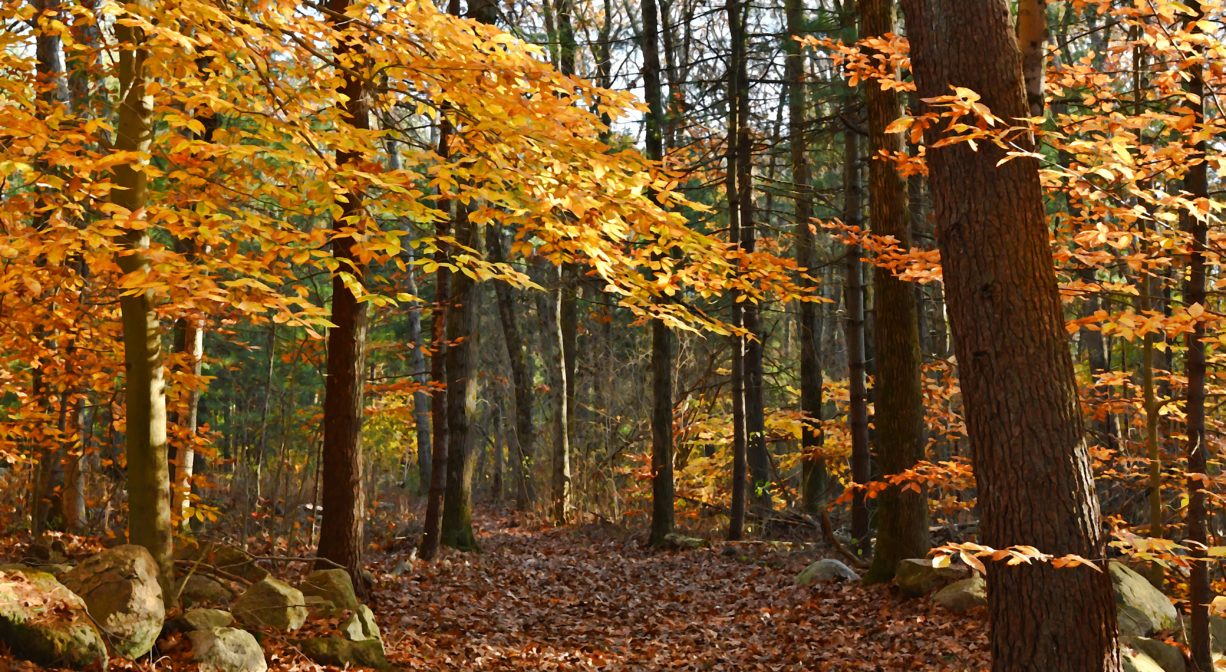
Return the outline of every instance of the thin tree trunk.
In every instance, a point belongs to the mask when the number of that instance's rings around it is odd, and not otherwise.
[[[875,359],[874,412],[876,455],[882,479],[908,471],[924,458],[925,439],[917,297],[914,285],[898,278],[890,269],[873,266]],[[885,131],[902,113],[897,92],[870,85],[865,87],[868,111],[869,145],[869,219],[873,235],[893,237],[904,250],[910,247],[912,239],[907,185],[890,160],[881,158],[881,153],[902,154],[902,136]],[[877,531],[872,564],[864,577],[868,583],[890,581],[900,560],[926,556],[929,543],[926,489],[912,484],[887,486],[878,496],[876,513]],[[893,0],[860,0],[861,37],[866,40],[895,32]]]
[[[1208,541],[1208,519],[1206,491],[1208,484],[1208,451],[1205,423],[1206,369],[1205,322],[1198,318],[1186,338],[1186,428],[1187,489],[1186,538],[1192,562],[1189,580],[1190,624],[1188,639],[1192,669],[1198,672],[1210,672],[1213,668],[1209,621],[1209,603],[1213,596],[1210,582],[1207,549]],[[1206,253],[1208,226],[1206,216],[1190,211],[1184,214],[1184,227],[1191,240],[1184,296],[1189,309],[1196,306],[1207,312],[1207,264]],[[1204,204],[1209,197],[1207,141],[1203,137],[1194,145],[1195,157],[1191,161],[1185,179],[1185,188],[1190,198]],[[1191,78],[1185,85],[1198,129],[1205,118],[1203,98],[1205,94],[1204,69],[1203,62],[1197,61],[1188,68]],[[1198,23],[1204,16],[1200,0],[1192,0],[1187,4],[1192,11],[1187,23],[1188,31],[1199,33]]]
[[[651,322],[652,451],[651,456],[652,492],[652,514],[649,544],[658,547],[664,545],[669,534],[674,532],[675,522],[673,457],[672,334],[662,319]],[[664,148],[663,136],[665,123],[664,100],[659,45],[660,33],[657,3],[653,0],[641,0],[642,27],[641,46],[643,53],[643,68],[644,92],[648,107],[645,119],[645,127],[647,158],[657,162],[663,160]]]
[[[1044,99],[1046,48],[1048,29],[1046,13],[1047,0],[1018,0],[1016,28],[1017,40],[1022,52],[1023,74],[1027,100],[1030,116],[1043,116],[1045,104]]]
[[[739,62],[744,59],[744,47],[740,17],[741,11],[739,0],[726,0],[725,7],[731,42],[728,75],[727,111],[728,115],[725,186],[727,195],[730,243],[739,246],[741,238],[739,175],[738,163],[746,158],[740,156],[737,140],[740,127],[739,115],[740,107]],[[733,457],[729,529],[727,537],[733,541],[743,539],[748,485],[745,394],[745,338],[738,333],[733,336],[731,383],[733,426]],[[732,296],[731,326],[738,330],[744,323],[743,305],[735,291]]]
[[[333,256],[338,262],[338,270],[332,282],[331,327],[328,331],[323,426],[322,473],[322,517],[317,554],[322,558],[346,568],[358,593],[364,596],[367,588],[361,571],[365,521],[361,435],[365,373],[366,338],[368,325],[367,304],[358,300],[341,277],[343,273],[351,273],[355,282],[362,282],[366,263],[353,251],[358,239],[350,232],[363,230],[363,194],[352,187],[338,202],[342,214],[333,221],[333,229],[337,234],[332,243]],[[348,124],[357,129],[370,129],[366,84],[355,71],[360,67],[356,62],[341,76],[340,92],[345,98],[341,109]],[[346,29],[349,0],[328,0],[327,13],[329,22],[338,30]],[[339,60],[361,60],[360,48],[342,39],[334,47]],[[362,160],[357,153],[337,150],[337,166],[343,169]]]
[[[818,298],[819,289],[813,275],[816,271],[815,236],[813,218],[814,199],[808,153],[807,135],[809,123],[805,78],[804,55],[798,42],[788,38],[786,68],[790,155],[795,205],[797,262],[801,272],[800,283],[812,298]],[[821,450],[822,393],[823,377],[820,358],[821,327],[818,302],[802,301],[798,308],[798,337],[800,348],[800,410],[804,418],[801,439],[801,495],[805,511],[812,515],[818,515],[825,504],[822,500],[826,491],[827,469]],[[800,38],[804,30],[804,5],[802,0],[785,0],[786,26],[790,38]]]
[[[121,296],[120,304],[123,326],[126,379],[126,447],[129,514],[128,533],[130,542],[147,548],[159,566],[159,582],[168,606],[174,607],[170,481],[166,447],[167,423],[161,325],[155,309],[155,295],[151,289]],[[120,47],[118,73],[121,100],[114,151],[139,156],[150,150],[153,98],[147,92],[146,52],[144,31],[116,21],[115,34]],[[111,203],[138,216],[147,204],[147,176],[138,158],[117,163],[112,174],[116,188],[111,193]],[[144,225],[127,229],[121,235],[117,264],[126,275],[146,274],[152,269],[148,253],[151,232]]]
[[[532,419],[535,402],[532,360],[528,357],[516,312],[513,289],[505,283],[495,283],[495,295],[510,367],[511,381],[514,397],[515,417],[514,430],[511,434],[514,439],[512,457],[519,465],[515,468],[523,475],[517,482],[516,507],[523,512],[529,509],[533,499],[533,491],[531,479],[533,471],[535,433]],[[507,260],[501,232],[491,228],[487,233],[487,246],[492,262],[501,263]]]
[[[868,426],[868,397],[866,376],[864,267],[861,248],[857,245],[849,245],[846,251],[844,278],[845,334],[849,379],[849,406],[848,417],[851,440],[850,470],[853,482],[858,486],[866,485],[871,479]],[[859,166],[860,158],[859,139],[854,129],[848,128],[844,134],[844,222],[850,226],[859,226],[863,199]],[[863,488],[858,488],[853,495],[851,507],[851,532],[856,552],[867,557],[870,545],[870,519],[866,496]]]
[[[976,478],[982,543],[998,548],[1024,543],[1055,555],[1075,554],[1101,564],[1096,568],[1081,567],[1058,569],[1046,563],[1020,564],[992,563],[987,574],[993,669],[999,672],[1029,670],[1112,672],[1120,669],[1111,581],[1105,570],[1105,537],[1095,491],[1049,242],[1037,161],[1021,157],[999,165],[1005,151],[985,142],[976,151],[962,142],[929,152],[929,169],[948,304]],[[912,63],[920,99],[946,95],[953,83],[976,91],[993,113],[1007,119],[1027,115],[1020,53],[1011,31],[1008,3],[1002,0],[967,3],[960,0],[902,0],[912,47]],[[930,128],[929,147],[942,136],[939,128]],[[1013,137],[1026,150],[1027,138]]]

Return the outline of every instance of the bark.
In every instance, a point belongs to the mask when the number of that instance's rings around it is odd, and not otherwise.
[[[728,116],[725,183],[728,205],[729,235],[731,244],[739,245],[741,239],[739,174],[741,158],[736,140],[740,126],[740,111],[739,62],[745,60],[744,45],[740,17],[742,11],[739,0],[726,0],[725,7],[731,40],[728,74],[727,112]],[[728,539],[734,541],[743,538],[746,507],[748,466],[745,414],[745,338],[737,333],[732,338],[731,386],[733,425],[733,457],[730,514]],[[730,327],[739,328],[744,324],[743,305],[734,291],[732,298]]]
[[[471,428],[476,409],[475,363],[477,354],[475,336],[477,296],[474,279],[463,273],[452,273],[450,303],[447,309],[446,395],[447,445],[446,482],[442,514],[440,541],[445,546],[468,551],[477,551],[477,544],[472,528],[472,492],[473,458]],[[471,204],[457,203],[453,231],[457,247],[452,263],[460,262],[457,256],[479,248],[477,226],[468,216]],[[497,4],[488,0],[470,2],[468,17],[487,24],[493,24],[497,15]]]
[[[572,505],[572,491],[570,457],[570,446],[574,415],[575,352],[577,330],[576,279],[574,266],[564,263],[558,270],[558,284],[554,305],[554,322],[559,347],[557,364],[559,385],[556,393],[554,447],[552,466],[552,494],[551,515],[556,524],[565,524]]]
[[[359,301],[342,279],[341,273],[350,273],[356,282],[362,282],[366,265],[353,250],[357,241],[351,230],[363,230],[363,193],[351,187],[343,198],[337,198],[342,213],[332,224],[336,235],[332,243],[332,255],[338,262],[338,271],[332,282],[331,327],[328,332],[323,424],[322,471],[322,515],[317,555],[348,570],[357,591],[364,595],[367,588],[361,572],[365,520],[361,435],[368,321],[367,304]],[[347,123],[357,129],[369,129],[366,83],[357,71],[357,62],[342,73],[339,93],[346,98],[341,109]],[[327,7],[328,19],[337,30],[345,29],[348,0],[329,0]],[[335,52],[341,62],[351,59],[360,62],[360,47],[342,39],[335,45]],[[342,171],[361,160],[358,154],[343,150],[337,152],[336,164]]]
[[[672,379],[672,334],[662,320],[654,320],[651,325],[652,455],[651,465],[652,481],[652,514],[649,544],[657,547],[665,544],[667,536],[675,531],[675,506]],[[662,161],[664,152],[663,138],[665,119],[659,47],[660,33],[656,0],[641,0],[644,93],[648,108],[645,120],[647,157],[654,161]]]
[[[1024,157],[997,166],[1004,152],[985,142],[976,153],[964,142],[929,152],[929,167],[948,306],[976,478],[982,543],[998,548],[1025,543],[1053,555],[1076,554],[1095,561],[1105,556],[1105,537],[1095,492],[1049,243],[1037,161]],[[1104,566],[1057,569],[1044,562],[1011,566],[994,562],[987,573],[993,670],[1112,671],[1119,669],[1112,587]],[[948,94],[951,84],[973,89],[997,116],[1013,118],[1027,115],[1020,54],[1011,30],[1006,0],[967,3],[960,0],[902,0],[912,47],[912,62],[920,99]],[[1024,147],[1032,143],[1025,137],[1013,138]],[[929,146],[941,132],[932,128]]]
[[[873,266],[875,363],[874,416],[877,461],[883,479],[909,470],[924,458],[925,440],[917,295],[913,285],[898,278],[890,269]],[[866,86],[869,138],[869,220],[873,235],[893,237],[904,250],[912,243],[908,187],[891,162],[880,157],[882,151],[900,155],[904,149],[901,134],[886,134],[886,128],[902,114],[897,91]],[[926,556],[929,544],[926,489],[909,484],[888,486],[877,498],[875,547],[872,565],[864,577],[868,583],[891,581],[899,560]],[[895,31],[892,0],[859,0],[862,38],[878,37]]]
[[[1206,370],[1205,322],[1198,318],[1186,338],[1186,427],[1187,490],[1186,537],[1192,562],[1189,580],[1190,624],[1188,641],[1190,650],[1191,669],[1197,672],[1208,672],[1214,668],[1211,652],[1209,617],[1209,603],[1213,598],[1209,574],[1209,562],[1206,550],[1208,543],[1208,519],[1206,489],[1208,482],[1208,451],[1205,426]],[[1184,227],[1191,240],[1184,294],[1187,305],[1207,308],[1207,262],[1206,255],[1208,223],[1204,216],[1190,211],[1184,214]],[[1185,188],[1189,197],[1202,202],[1209,198],[1207,141],[1202,138],[1195,144],[1193,157],[1185,177]],[[1205,120],[1204,102],[1205,88],[1203,60],[1188,66],[1190,79],[1185,86],[1198,126]],[[1197,22],[1205,17],[1199,0],[1187,3],[1192,12],[1186,27],[1193,33],[1200,32]]]
[[[1017,42],[1021,49],[1024,83],[1030,116],[1043,116],[1045,104],[1044,97],[1046,49],[1048,30],[1046,11],[1047,0],[1018,0],[1016,28]]]
[[[849,245],[846,251],[844,275],[845,336],[849,382],[849,405],[848,418],[851,440],[850,470],[853,482],[859,487],[871,481],[871,466],[868,427],[868,397],[866,375],[866,356],[864,267],[861,248],[857,245]],[[854,129],[845,130],[844,165],[844,222],[851,226],[860,226],[862,195],[859,166],[860,157],[859,140]],[[870,543],[870,519],[866,495],[861,487],[853,495],[851,509],[851,531],[856,552],[863,556],[868,554]]]
[[[791,169],[795,202],[797,264],[801,270],[800,283],[814,299],[818,298],[819,288],[812,274],[816,272],[815,234],[813,219],[814,198],[808,154],[807,130],[809,125],[803,52],[795,40],[787,39],[786,71]],[[823,377],[820,358],[821,327],[818,302],[802,301],[798,308],[798,336],[800,351],[800,410],[805,420],[801,438],[802,469],[801,495],[805,511],[812,515],[818,514],[824,504],[822,500],[826,489],[827,469],[821,450],[822,393]],[[804,24],[804,8],[802,0],[785,0],[786,26],[789,38],[802,36]]]
[[[126,383],[126,442],[129,542],[147,548],[159,566],[159,580],[168,606],[174,606],[170,481],[166,447],[167,424],[161,324],[155,309],[155,296],[151,289],[121,297]],[[114,151],[146,154],[150,148],[153,100],[146,90],[148,80],[144,31],[116,22],[115,32],[120,48],[118,66],[120,103]],[[115,166],[112,179],[117,188],[111,192],[111,203],[139,218],[147,202],[147,176],[140,159],[124,161]],[[145,226],[126,228],[120,236],[119,268],[127,275],[144,275],[152,270],[148,252],[150,233]]]
[[[514,397],[515,419],[513,436],[514,440],[512,456],[518,463],[517,469],[523,475],[517,482],[516,507],[523,512],[529,509],[534,497],[531,479],[533,471],[535,434],[532,417],[535,399],[532,361],[526,350],[516,311],[514,289],[505,283],[495,283],[495,296],[510,366],[510,374]],[[487,247],[493,262],[503,263],[507,259],[501,232],[493,229],[487,233]]]
[[[434,560],[439,550],[442,530],[442,515],[445,494],[448,456],[447,369],[447,332],[446,323],[451,286],[451,273],[446,266],[450,263],[447,246],[440,245],[434,254],[438,267],[435,276],[435,301],[432,324],[431,378],[435,385],[431,399],[432,442],[431,447],[431,471],[419,555],[424,561]],[[444,106],[440,118],[437,152],[441,162],[450,158],[454,128],[448,117],[448,107]],[[454,208],[450,199],[441,198],[438,208],[443,214],[436,226],[436,237],[441,241],[450,236]],[[460,0],[449,0],[448,13],[455,16],[460,14]]]
[[[409,339],[413,342],[408,364],[415,374],[415,379],[419,387],[413,394],[413,410],[418,478],[418,494],[427,495],[432,467],[431,457],[430,394],[427,388],[428,378],[426,371],[425,343],[423,339],[421,313],[420,308],[412,307],[408,312]],[[407,289],[410,294],[419,296],[419,288],[412,270],[407,273]],[[408,468],[407,463],[403,481],[408,482]]]
[[[771,467],[765,433],[763,362],[764,335],[761,327],[760,308],[756,301],[750,300],[743,303],[742,324],[747,334],[744,350],[744,394],[746,449],[750,477],[751,497],[756,513],[766,520],[772,507]],[[732,37],[733,47],[738,54],[735,63],[736,102],[737,108],[736,150],[738,157],[736,172],[738,187],[739,226],[740,234],[738,244],[745,253],[754,253],[756,246],[756,227],[753,197],[753,145],[750,122],[750,86],[748,74],[747,40],[748,2],[741,2],[734,15],[737,31]]]

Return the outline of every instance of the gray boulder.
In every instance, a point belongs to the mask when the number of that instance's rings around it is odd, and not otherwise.
[[[337,568],[314,570],[301,581],[298,588],[306,598],[317,597],[327,601],[336,609],[340,610],[355,611],[359,605],[353,584],[347,571]]]
[[[811,564],[798,574],[794,581],[795,586],[810,586],[817,583],[822,583],[852,581],[859,581],[860,577],[856,572],[845,564],[835,559],[821,559]]]
[[[99,633],[88,616],[85,602],[48,573],[27,569],[0,569],[0,640],[15,657],[45,666],[81,668],[98,665],[105,667],[108,662],[107,650]]]
[[[193,572],[180,581],[180,601],[183,606],[189,608],[199,606],[218,606],[227,605],[234,597],[234,593],[223,583],[212,577]]]
[[[303,653],[319,664],[347,667],[361,666],[382,670],[391,669],[391,664],[387,661],[382,643],[378,639],[355,642],[342,637],[317,637],[301,640],[299,646]]]
[[[237,577],[248,583],[257,583],[270,575],[269,571],[258,565],[252,556],[238,547],[219,542],[197,542],[185,539],[176,544],[175,559],[202,564],[227,576]]]
[[[987,592],[985,579],[976,573],[969,578],[963,579],[947,585],[936,592],[932,598],[935,603],[955,613],[964,613],[978,607],[983,607],[987,605]]]
[[[235,620],[232,614],[224,610],[203,608],[189,609],[178,619],[185,630],[191,631],[200,630],[208,630],[216,628],[224,628],[232,626]]]
[[[158,582],[158,568],[151,554],[143,547],[129,544],[114,547],[92,556],[63,576],[63,584],[83,598],[90,615],[106,635],[114,651],[123,658],[134,659],[150,652],[166,621],[162,590]]]
[[[243,625],[254,627],[270,627],[287,631],[296,630],[302,626],[308,615],[304,597],[301,591],[274,578],[267,577],[249,588],[232,604],[232,613]]]
[[[1178,621],[1177,611],[1168,598],[1144,577],[1119,561],[1110,561],[1108,569],[1113,585],[1120,635],[1125,636],[1136,636],[1143,637],[1174,628]]]
[[[1120,639],[1122,654],[1126,656],[1128,651],[1135,651],[1143,654],[1155,663],[1165,672],[1186,672],[1187,664],[1182,652],[1178,647],[1157,639],[1142,637],[1125,636]]]
[[[916,597],[922,596],[939,589],[956,581],[969,578],[971,572],[969,567],[959,564],[953,564],[943,567],[934,567],[930,559],[904,559],[897,564],[894,582],[901,592],[909,596]]]
[[[199,665],[200,672],[266,672],[267,665],[263,651],[256,639],[249,632],[229,627],[221,627],[192,631],[188,636],[192,645],[192,658]]]

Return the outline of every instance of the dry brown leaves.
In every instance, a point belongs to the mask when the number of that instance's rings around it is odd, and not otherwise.
[[[432,564],[419,563],[413,573],[396,579],[383,574],[376,608],[391,658],[411,670],[701,670],[749,672],[784,670],[976,670],[988,668],[985,628],[977,617],[952,617],[923,600],[901,600],[887,588],[840,584],[796,589],[791,580],[813,557],[759,544],[739,544],[735,555],[725,555],[723,546],[699,551],[655,552],[642,548],[640,541],[608,529],[572,528],[556,530],[491,529],[482,536],[482,554],[451,554]]]

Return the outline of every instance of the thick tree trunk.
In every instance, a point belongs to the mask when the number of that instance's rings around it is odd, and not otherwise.
[[[126,382],[126,441],[129,542],[148,548],[158,565],[160,582],[167,605],[174,606],[170,480],[166,447],[167,425],[161,325],[155,309],[155,297],[152,289],[122,296],[120,304],[123,326]],[[150,147],[153,100],[146,90],[148,79],[143,31],[117,22],[115,32],[120,48],[118,67],[120,103],[114,150],[138,155],[147,153]],[[120,162],[113,171],[114,189],[110,202],[139,217],[147,203],[147,176],[139,159]],[[148,273],[152,267],[147,252],[151,240],[148,228],[141,226],[127,229],[121,234],[118,264],[127,275]]]
[[[362,282],[365,265],[353,250],[357,241],[351,232],[363,230],[362,192],[350,188],[344,198],[337,200],[342,212],[332,225],[337,234],[332,243],[333,256],[338,262],[338,271],[332,282],[331,327],[328,332],[328,351],[325,386],[322,461],[322,500],[323,512],[317,554],[349,571],[356,590],[365,595],[366,587],[361,571],[365,513],[362,473],[363,465],[361,435],[365,374],[365,347],[368,324],[367,304],[358,300],[339,274],[351,273],[355,282]],[[345,97],[342,110],[348,124],[357,129],[369,129],[366,84],[355,71],[356,65],[343,73],[340,91]],[[329,0],[328,19],[338,29],[345,28],[348,0]],[[360,58],[360,50],[349,42],[341,41],[334,47],[340,60]],[[337,164],[342,170],[360,161],[360,156],[348,151],[337,151]]]
[[[1074,554],[1097,561],[1105,556],[1105,537],[1095,492],[1049,243],[1037,161],[1021,157],[998,166],[1004,152],[985,142],[975,151],[964,142],[929,152],[929,168],[948,303],[976,477],[982,543],[999,549],[1023,543],[1055,555]],[[1057,569],[1044,562],[1014,566],[992,562],[987,574],[993,669],[999,672],[1029,670],[1094,672],[1119,670],[1112,587],[1104,566]],[[912,63],[921,99],[949,94],[951,84],[976,90],[993,113],[1009,120],[1028,113],[1023,87],[1021,54],[1010,30],[1009,8],[1005,0],[902,0],[912,47]],[[930,143],[938,139],[940,131],[933,128]]]
[[[908,471],[924,458],[925,442],[917,297],[915,287],[885,268],[874,266],[874,328],[876,372],[874,390],[876,455],[882,478]],[[873,235],[894,237],[904,249],[911,246],[911,227],[907,184],[889,160],[882,159],[880,153],[902,154],[902,136],[886,132],[887,127],[900,116],[901,106],[897,93],[871,84],[865,87],[868,111],[869,145],[869,220]],[[877,496],[876,539],[872,564],[865,576],[866,583],[891,581],[899,560],[926,556],[929,545],[926,489],[896,486],[889,486]],[[862,39],[883,36],[894,31],[893,0],[859,0]]]

